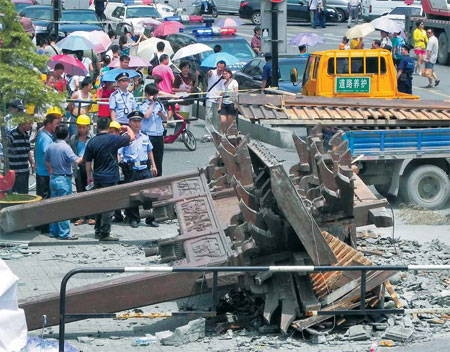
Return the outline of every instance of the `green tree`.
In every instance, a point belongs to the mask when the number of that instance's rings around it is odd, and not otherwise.
[[[14,6],[10,0],[0,0],[0,21],[1,25],[0,34],[0,124],[4,154],[5,166],[5,173],[8,167],[7,148],[7,142],[5,130],[5,117],[8,113],[6,109],[6,104],[14,99],[21,99],[25,105],[35,105],[35,111],[38,111],[46,106],[60,106],[64,98],[63,94],[54,91],[45,85],[42,79],[41,71],[45,71],[47,62],[49,58],[47,56],[36,54],[36,48],[29,37],[25,32],[18,19]],[[40,118],[36,115],[24,115],[14,117],[13,123],[16,124],[26,121],[38,121]]]

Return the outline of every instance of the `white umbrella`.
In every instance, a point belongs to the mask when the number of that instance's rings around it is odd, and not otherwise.
[[[356,25],[346,31],[345,35],[348,39],[364,37],[370,34],[375,31],[375,29],[371,23],[364,23],[362,24]]]
[[[137,52],[137,56],[138,56],[149,61],[153,58],[154,54],[158,52],[156,46],[158,42],[164,42],[165,46],[164,51],[164,53],[170,56],[173,54],[173,50],[169,42],[155,37],[153,37],[148,39],[141,42],[138,46]]]
[[[85,38],[95,46],[95,52],[98,53],[105,52],[109,48],[112,43],[109,37],[105,32],[95,30],[97,31],[89,31],[91,32],[83,31],[76,31],[70,34],[69,36],[77,36]]]
[[[196,44],[191,44],[185,47],[179,49],[172,58],[172,61],[178,60],[182,58],[199,54],[205,52],[209,51],[213,51],[213,49],[207,45],[202,43],[194,43]]]
[[[370,24],[372,24],[375,29],[383,31],[389,33],[397,33],[402,31],[404,29],[399,24],[395,22],[390,19],[383,16],[384,17],[381,17],[377,18],[370,22]]]

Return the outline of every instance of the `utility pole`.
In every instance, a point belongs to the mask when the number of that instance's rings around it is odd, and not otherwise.
[[[54,28],[55,34],[58,38],[59,28],[59,23],[61,11],[61,4],[60,0],[53,0],[53,8]]]
[[[262,52],[268,52],[272,54],[272,76],[271,87],[278,87],[278,83],[279,79],[278,75],[279,67],[278,63],[279,53],[287,53],[287,0],[261,0],[261,15],[262,47]]]

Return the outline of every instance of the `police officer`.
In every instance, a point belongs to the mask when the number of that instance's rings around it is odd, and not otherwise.
[[[398,91],[403,93],[412,94],[412,81],[414,69],[414,60],[410,57],[409,52],[411,48],[407,44],[401,48],[401,52],[402,58],[398,65],[397,75],[397,79]]]
[[[122,125],[127,125],[128,123],[127,115],[137,110],[136,109],[136,102],[133,93],[128,91],[128,86],[130,82],[129,75],[127,72],[123,72],[116,76],[116,80],[118,88],[114,93],[112,93],[109,99],[109,105],[111,116],[111,120],[119,122]]]
[[[125,183],[151,178],[157,175],[157,170],[152,151],[153,147],[148,136],[141,131],[143,115],[141,112],[135,111],[128,114],[128,119],[131,130],[135,133],[136,137],[134,141],[128,146],[118,152],[123,155],[121,164],[125,179]],[[130,219],[130,226],[133,228],[137,228],[140,221],[139,208],[137,207],[125,209],[126,216]],[[150,226],[156,227],[160,226],[152,220],[146,221]],[[149,163],[151,171],[149,169]]]

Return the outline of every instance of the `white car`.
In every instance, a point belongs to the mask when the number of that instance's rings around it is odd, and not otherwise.
[[[421,5],[410,5],[408,6],[400,6],[395,8],[390,12],[387,15],[383,16],[397,23],[403,28],[405,28],[405,16],[423,16],[423,10]]]
[[[146,19],[151,18],[161,21],[162,17],[161,15],[153,5],[134,5],[130,6],[119,4],[112,12],[107,19],[110,23],[106,26],[108,31],[112,30],[116,33],[124,34],[124,30],[132,31],[133,28]]]
[[[157,11],[160,13],[163,18],[174,16],[177,14],[177,10],[170,5],[168,4],[162,4],[158,3],[156,4],[155,4]]]

